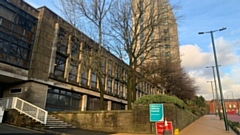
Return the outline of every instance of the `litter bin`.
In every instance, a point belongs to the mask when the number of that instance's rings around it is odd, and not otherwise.
[[[2,106],[0,106],[0,123],[2,123],[4,112],[4,107]]]

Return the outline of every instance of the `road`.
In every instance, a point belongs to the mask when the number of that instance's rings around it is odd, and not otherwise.
[[[239,122],[240,124],[240,116],[236,114],[228,114],[227,116],[228,120],[235,122]]]
[[[6,134],[9,135],[34,135],[32,134],[37,135],[53,135],[53,134],[41,132],[25,128],[18,127],[6,124],[0,123],[0,135]]]

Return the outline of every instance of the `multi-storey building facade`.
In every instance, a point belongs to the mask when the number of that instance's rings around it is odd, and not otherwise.
[[[139,29],[137,30],[142,31],[143,31],[140,35],[140,40],[139,38],[138,46],[143,46],[141,45],[145,44],[146,48],[151,48],[150,52],[145,52],[149,54],[145,54],[147,55],[151,55],[142,63],[156,62],[157,64],[159,61],[163,61],[167,60],[175,63],[175,65],[179,68],[181,67],[180,62],[181,64],[179,50],[178,33],[176,19],[173,13],[173,10],[168,1],[169,0],[133,0],[133,7],[137,15],[133,17],[133,25],[138,24]],[[142,39],[146,40],[150,40],[147,38],[151,38],[148,46],[145,41],[141,41]],[[140,11],[143,10],[147,12],[143,13]],[[151,46],[155,46],[153,50]],[[145,38],[143,37],[146,36]]]
[[[95,62],[88,57],[87,52],[95,53],[99,45],[86,35],[71,25],[46,7],[34,8],[22,0],[1,0],[0,3],[0,97],[19,97],[36,105],[47,110],[99,110],[99,81],[94,71],[82,62],[91,63]],[[105,92],[104,96],[105,108],[109,110],[120,109],[125,109],[127,102],[127,92],[125,83],[128,70],[128,65],[103,48],[102,50],[103,54],[101,61],[101,69],[103,72],[102,81]],[[159,90],[154,88],[154,86],[147,82],[142,82],[139,86],[137,93],[137,97],[149,94],[159,94]]]

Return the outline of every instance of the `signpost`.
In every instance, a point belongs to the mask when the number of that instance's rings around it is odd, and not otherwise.
[[[151,104],[149,105],[150,115],[150,122],[155,122],[164,121],[164,117],[163,104]]]

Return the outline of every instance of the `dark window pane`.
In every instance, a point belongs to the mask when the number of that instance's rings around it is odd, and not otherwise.
[[[66,32],[63,28],[60,27],[58,35],[57,50],[57,51],[61,52],[65,54],[67,53],[67,46],[68,38]]]
[[[87,71],[82,71],[81,74],[81,85],[87,85],[88,78],[87,75]]]
[[[71,46],[72,44],[71,49],[72,47],[71,52],[71,56],[77,58],[79,57],[79,53],[80,45],[79,39],[75,37],[72,37],[72,42]]]
[[[71,60],[70,64],[69,73],[69,80],[74,81],[76,81],[77,76],[78,62]]]
[[[55,104],[59,103],[58,102],[59,95],[57,94],[52,93],[48,93],[47,98],[47,103]]]
[[[70,98],[68,96],[60,95],[59,98],[59,103],[60,105],[69,106],[70,104]]]
[[[55,76],[59,76],[64,77],[64,73],[65,69],[66,58],[62,56],[57,54],[55,62],[54,74]]]
[[[107,92],[109,92],[109,94],[112,90],[112,79],[110,78],[108,78],[108,81],[107,86],[108,84]]]
[[[2,6],[0,6],[0,16],[5,18],[6,19],[10,21],[13,21],[14,17],[14,13],[6,8]]]
[[[91,86],[95,88],[96,88],[97,84],[97,78],[95,73],[93,72],[92,71],[91,82]]]
[[[72,104],[70,104],[74,107],[79,107],[79,103],[80,101],[76,99],[72,99]]]

